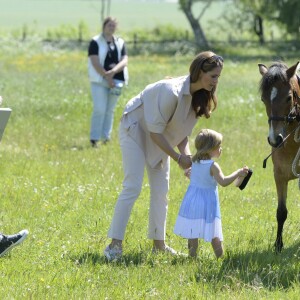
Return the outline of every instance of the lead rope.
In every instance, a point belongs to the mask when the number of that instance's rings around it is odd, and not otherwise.
[[[292,166],[292,171],[295,176],[298,177],[298,186],[300,190],[300,173],[298,174],[296,170],[297,164],[298,166],[300,165],[299,160],[300,162],[300,148],[299,146],[298,151],[293,161]],[[300,127],[298,126],[295,132],[294,136],[294,140],[297,144],[298,143],[300,142],[300,137],[299,133]]]

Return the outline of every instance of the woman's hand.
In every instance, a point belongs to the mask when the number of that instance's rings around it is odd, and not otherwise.
[[[166,139],[163,135],[164,134],[150,132],[150,135],[155,144],[157,145],[167,154],[174,160],[178,163],[181,168],[186,169],[190,168],[192,164],[191,155],[183,154],[179,154],[174,150]],[[182,149],[187,150],[186,142],[185,143],[185,147],[181,147],[181,152],[183,150]],[[183,140],[187,141],[187,139]],[[190,152],[186,152],[184,153],[188,153]]]
[[[107,81],[110,88],[112,88],[116,85],[115,84],[113,79],[114,73],[110,71],[106,71],[105,75],[104,76],[104,77]]]
[[[187,169],[191,167],[192,163],[192,161],[191,156],[187,155],[180,154],[177,161],[180,167],[184,169]]]

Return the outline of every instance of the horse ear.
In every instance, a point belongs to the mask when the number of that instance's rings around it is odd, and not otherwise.
[[[299,60],[298,62],[289,68],[286,72],[287,75],[289,79],[294,76],[297,72],[300,66],[299,64]]]
[[[268,69],[264,64],[258,64],[260,74],[263,76],[264,75],[267,73]]]

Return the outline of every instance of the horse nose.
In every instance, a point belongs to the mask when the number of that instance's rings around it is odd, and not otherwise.
[[[283,137],[282,134],[278,134],[276,137],[275,143],[272,142],[268,136],[268,142],[271,146],[275,148],[279,147],[280,143],[281,145],[283,141]]]

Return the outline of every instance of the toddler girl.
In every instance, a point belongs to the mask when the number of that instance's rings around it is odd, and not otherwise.
[[[222,139],[222,134],[210,129],[202,129],[195,140],[196,153],[192,158],[192,165],[190,175],[190,183],[182,202],[175,226],[174,233],[188,239],[188,243],[189,255],[193,257],[197,257],[198,239],[200,238],[211,243],[217,259],[223,255],[223,247],[222,243],[223,239],[220,209],[217,184],[224,186],[230,185],[235,179],[239,185],[242,180],[248,173],[248,167],[244,167],[235,171],[231,174],[227,176],[224,175],[220,167],[212,158],[219,158],[222,151],[221,145]]]

